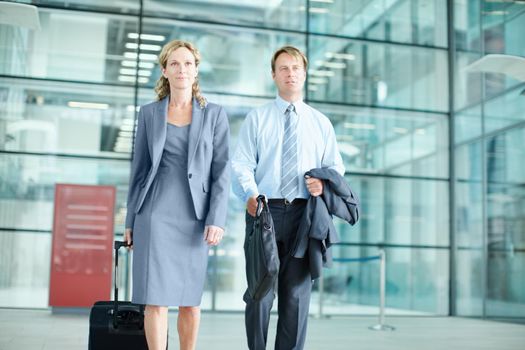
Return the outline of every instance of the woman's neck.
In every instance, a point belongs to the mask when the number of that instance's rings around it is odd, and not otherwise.
[[[170,107],[186,107],[187,105],[192,103],[192,93],[191,89],[189,90],[175,90],[171,89],[170,91],[170,95],[169,102]]]

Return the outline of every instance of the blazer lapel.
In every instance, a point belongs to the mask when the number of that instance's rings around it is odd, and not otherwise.
[[[192,121],[190,125],[188,147],[188,168],[191,163],[195,155],[196,149],[201,137],[203,126],[206,107],[201,108],[196,98],[193,98],[192,115]]]
[[[152,162],[154,166],[157,166],[161,158],[165,143],[166,137],[167,122],[168,108],[169,96],[166,96],[165,98],[157,102],[157,105],[154,112],[153,121],[153,141],[152,139],[153,153]]]

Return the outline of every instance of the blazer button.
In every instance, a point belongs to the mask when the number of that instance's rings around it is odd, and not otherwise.
[[[192,174],[190,173],[188,176],[189,180],[190,179],[192,178]]]

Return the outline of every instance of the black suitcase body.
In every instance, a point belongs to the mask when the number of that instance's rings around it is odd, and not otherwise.
[[[117,349],[133,350],[137,349],[144,350],[148,350],[144,329],[144,306],[131,303],[127,301],[118,301],[117,273],[118,269],[118,248],[126,246],[126,242],[115,241],[115,301],[99,301],[95,303],[90,312],[90,325],[88,350],[119,350]]]

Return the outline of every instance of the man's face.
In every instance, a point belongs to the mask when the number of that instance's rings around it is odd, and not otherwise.
[[[298,59],[286,53],[281,53],[275,61],[275,70],[272,74],[273,79],[278,89],[280,95],[291,96],[302,94],[302,90],[306,79],[306,71],[302,59]]]

